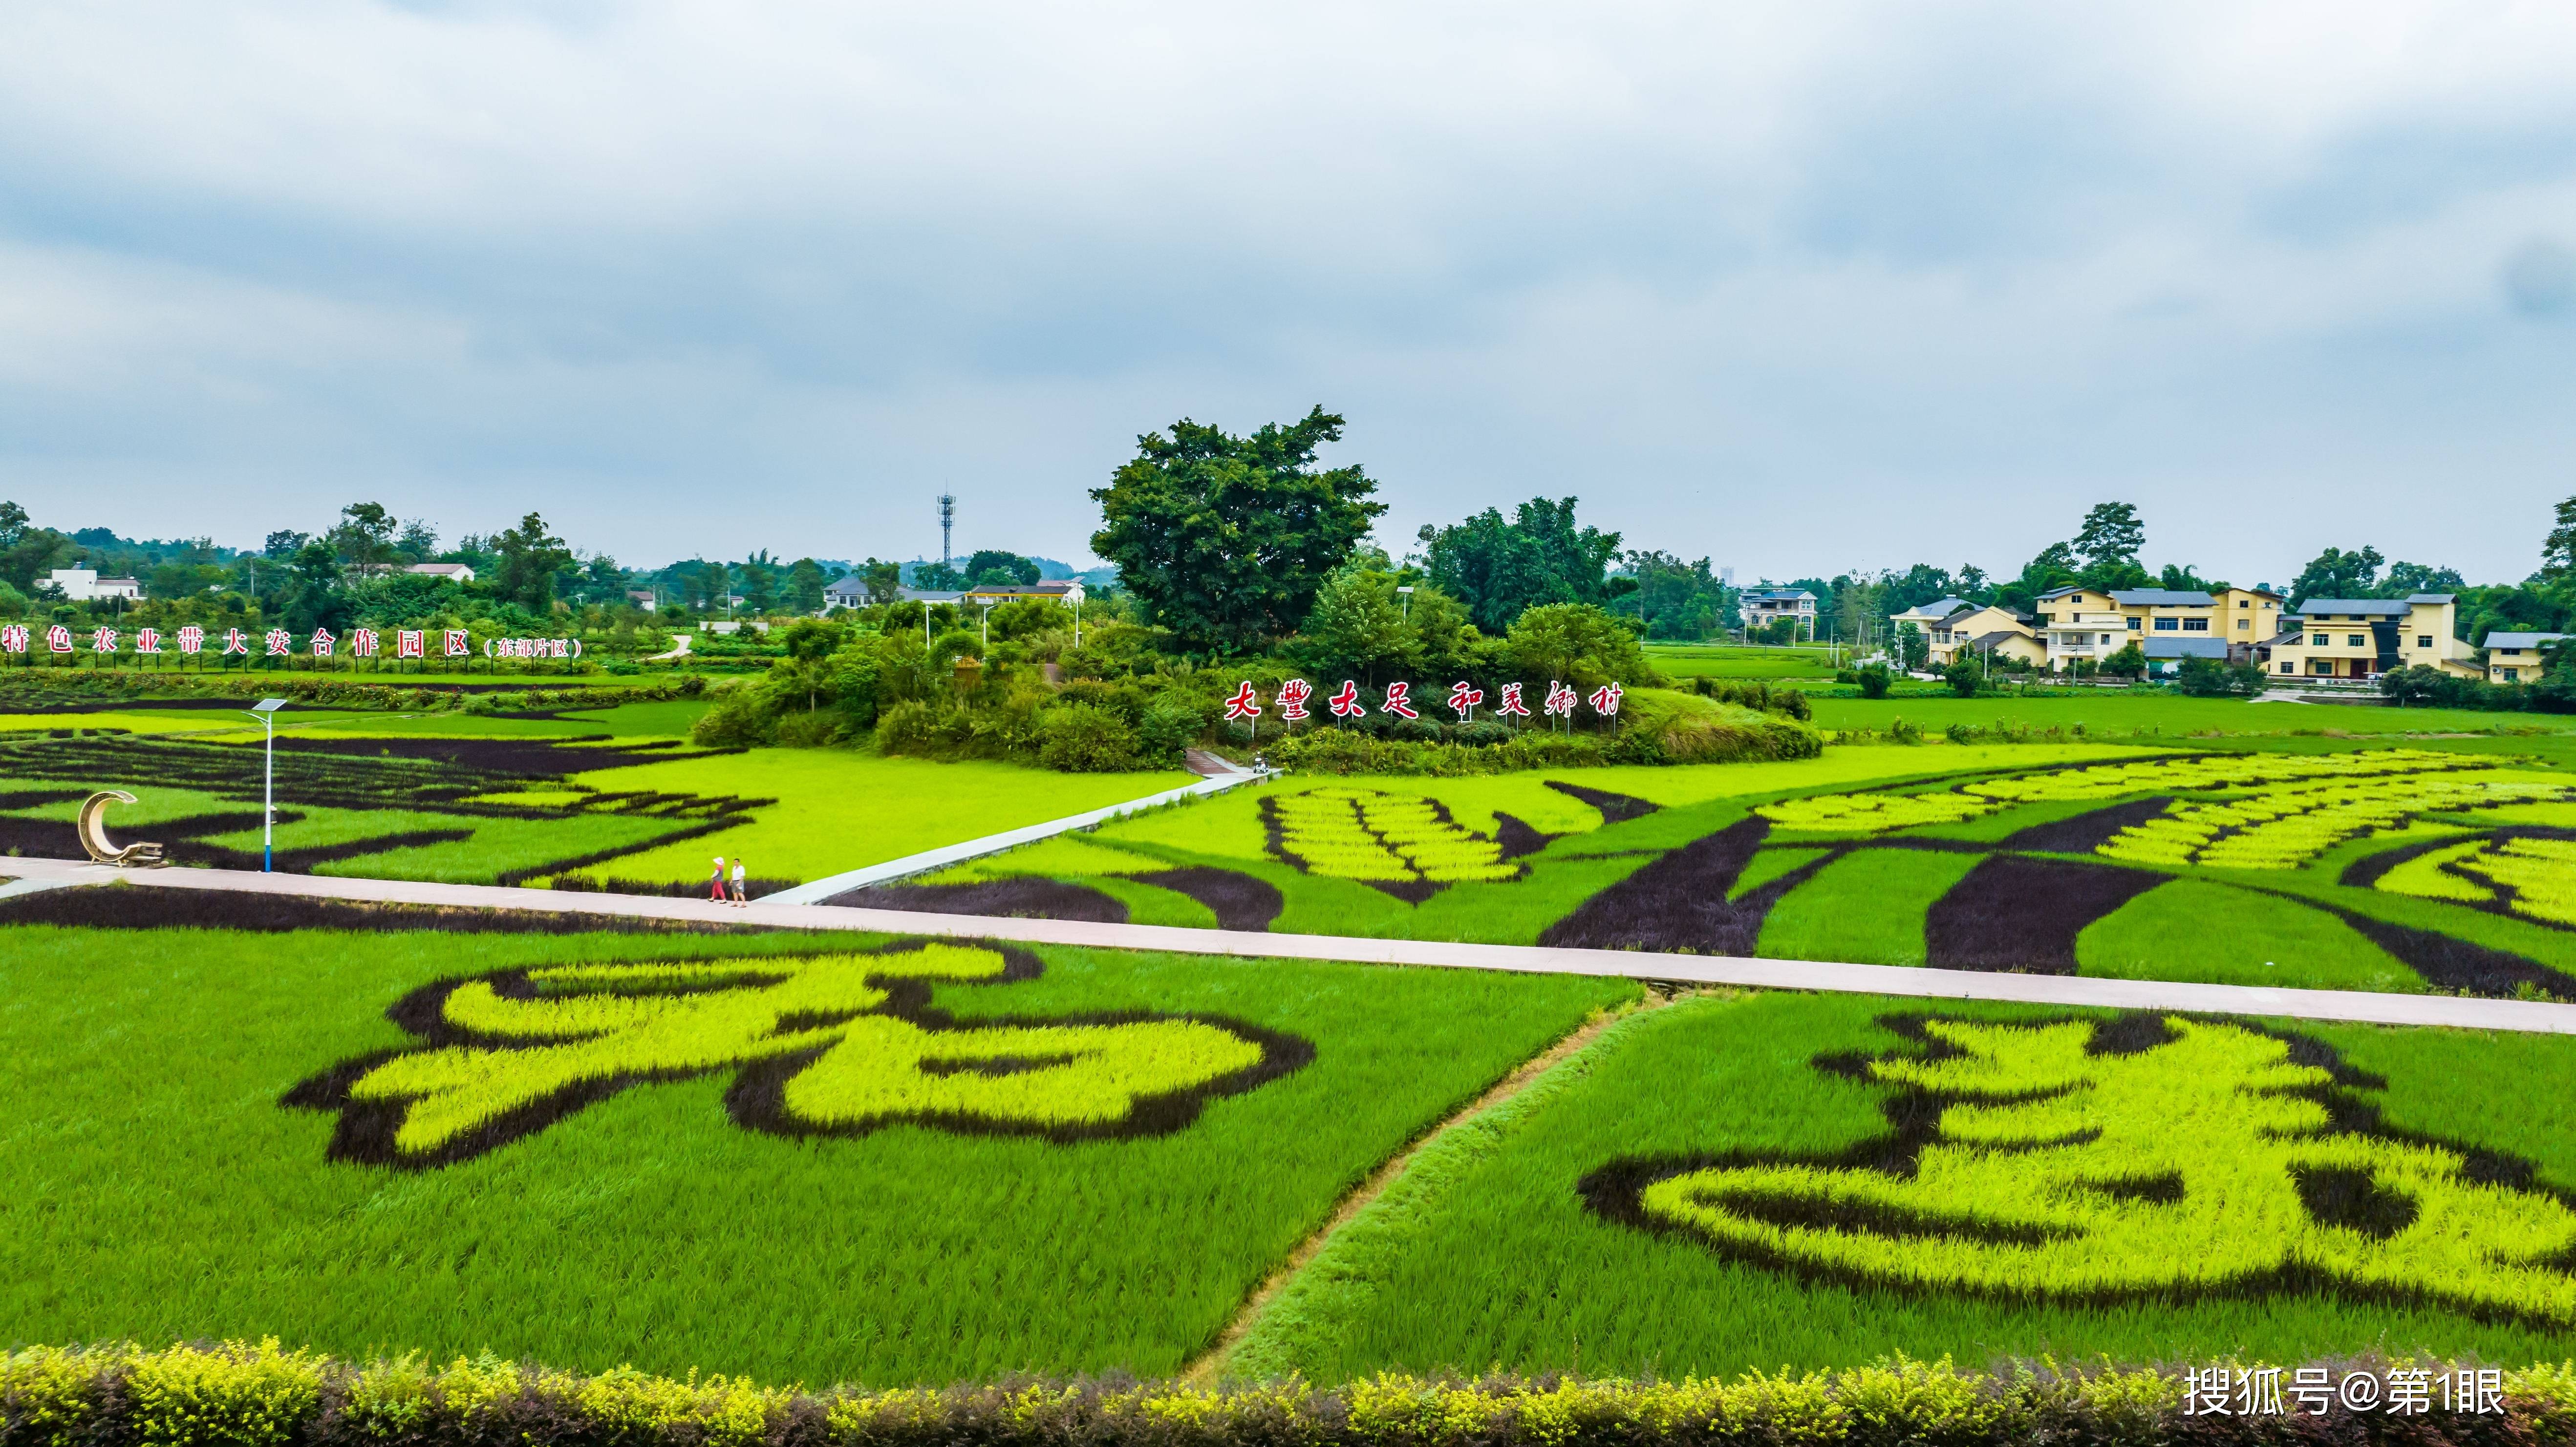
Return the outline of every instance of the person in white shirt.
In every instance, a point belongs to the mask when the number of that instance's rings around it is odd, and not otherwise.
[[[732,904],[742,906],[747,904],[746,883],[746,871],[741,857],[735,857],[731,871]]]

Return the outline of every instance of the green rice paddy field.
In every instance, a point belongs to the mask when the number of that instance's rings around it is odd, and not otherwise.
[[[498,1352],[571,1367],[748,1372],[769,1380],[943,1381],[1019,1370],[1171,1372],[1208,1345],[1262,1278],[1381,1160],[1591,1015],[1637,996],[1629,983],[1042,949],[1035,956],[853,936],[458,933],[376,921],[354,931],[0,925],[0,1179],[0,1337],[13,1342],[277,1335],[338,1351]],[[765,1083],[777,1096],[768,1114],[737,1099]]]
[[[1074,776],[981,761],[947,764],[839,750],[702,750],[686,741],[704,702],[677,701],[517,716],[286,710],[278,744],[277,865],[287,871],[461,883],[608,885],[633,890],[688,889],[707,876],[713,854],[739,859],[768,890],[1169,789],[1191,780],[1181,771]],[[179,863],[258,868],[263,733],[235,710],[174,704],[0,715],[0,850],[68,857],[79,853],[69,824],[90,788],[121,786],[139,799],[109,816],[119,838],[152,837]]]
[[[1698,996],[1621,1021],[1598,1044],[1489,1117],[1440,1140],[1277,1297],[1229,1362],[1238,1373],[1338,1379],[1389,1367],[1683,1374],[1863,1363],[1895,1350],[1980,1364],[2005,1356],[2132,1361],[2307,1360],[2360,1349],[2556,1360],[2576,1345],[2576,1283],[2565,1250],[2576,1238],[2576,1115],[2560,1107],[2576,1048],[2568,1037],[2105,1015],[1829,996]]]
[[[1301,1375],[1328,1384],[1395,1368],[1679,1376],[1917,1357],[2295,1361],[2373,1350],[2522,1363],[2576,1353],[2576,1112],[2563,1108],[2576,1039],[1762,993],[1651,994],[1622,981],[778,932],[533,933],[517,922],[108,888],[0,900],[0,1337],[13,1343],[266,1337],[345,1355],[414,1352],[885,1386],[1037,1373]],[[1381,1195],[1354,1192],[1426,1136]]]

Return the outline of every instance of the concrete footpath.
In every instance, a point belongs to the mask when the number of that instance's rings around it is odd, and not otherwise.
[[[1691,984],[1878,994],[1913,998],[2010,1001],[2075,1006],[2576,1034],[2576,1004],[1999,973],[1658,953],[1219,931],[1160,926],[933,914],[761,901],[738,908],[694,899],[181,868],[126,870],[80,862],[23,858],[0,861],[0,870],[37,889],[104,885],[120,881],[139,888],[237,891],[319,899],[819,930],[846,930],[1200,954],[1617,977]]]

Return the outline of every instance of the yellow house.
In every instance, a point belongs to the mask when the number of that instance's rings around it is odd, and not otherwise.
[[[2542,646],[2562,641],[2570,635],[2550,632],[2496,632],[2488,633],[2483,646],[2488,655],[2487,679],[2496,684],[2530,683],[2539,679],[2544,666]]]
[[[2223,637],[2233,658],[2251,658],[2254,647],[2267,643],[2282,631],[2281,623],[2284,598],[2268,589],[2229,587],[2217,591],[2214,596],[2216,606],[2213,622]]]
[[[2480,677],[2473,650],[2455,636],[2455,607],[2453,595],[2424,593],[2401,600],[2309,599],[2296,615],[2283,615],[2284,633],[2269,643],[2269,670],[2276,674],[2326,678],[2368,679],[2394,668],[2427,665],[2458,677]]]
[[[2049,666],[2062,669],[2085,657],[2099,661],[2134,641],[2144,651],[2151,640],[2190,647],[2166,647],[2157,652],[2173,656],[2197,655],[2209,651],[2197,646],[2209,640],[2226,640],[2233,634],[2217,624],[2222,601],[2205,591],[2151,589],[2101,590],[2078,587],[2055,589],[2037,599],[2042,628],[2046,630]]]
[[[2038,643],[2030,620],[2010,609],[1992,605],[1983,606],[1961,603],[1952,613],[1930,624],[1927,629],[1932,667],[1946,667],[1964,651],[1991,652],[2002,646],[1986,640],[1999,633],[2020,639],[2029,645],[2027,649],[2005,649],[2001,656],[2044,662],[2046,649]]]

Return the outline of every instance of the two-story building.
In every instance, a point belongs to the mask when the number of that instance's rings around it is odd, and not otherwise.
[[[2037,640],[2034,618],[2000,606],[1961,603],[1949,614],[1932,622],[1926,630],[1932,668],[1945,668],[1965,652],[2007,658],[2036,665],[2046,661],[2046,647]]]
[[[2227,632],[2217,622],[2225,608],[2221,598],[2204,591],[2151,589],[2103,590],[2074,586],[2053,590],[2037,599],[2040,626],[2048,640],[2048,664],[2061,671],[2086,658],[2096,663],[2134,642],[2151,661],[2171,664],[2190,656],[2225,657]]]
[[[2284,596],[2265,588],[2228,587],[2214,592],[2216,611],[2212,623],[2221,631],[2230,662],[2255,662],[2256,650],[2282,632]]]
[[[1743,590],[1738,596],[1739,606],[1746,628],[1759,629],[1784,620],[1794,623],[1793,635],[1814,639],[1818,600],[1805,589],[1758,588]]]
[[[2368,679],[2395,668],[2427,665],[2458,677],[2483,677],[2470,646],[2456,637],[2455,601],[2451,594],[2418,593],[2401,600],[2309,598],[2295,615],[2284,615],[2283,632],[2269,644],[2267,666],[2273,674],[2321,678]]]
[[[2570,635],[2553,632],[2513,632],[2495,631],[2488,634],[2483,645],[2487,655],[2487,679],[2497,684],[2530,683],[2540,678],[2545,662],[2542,651],[2544,646],[2561,642]]]

